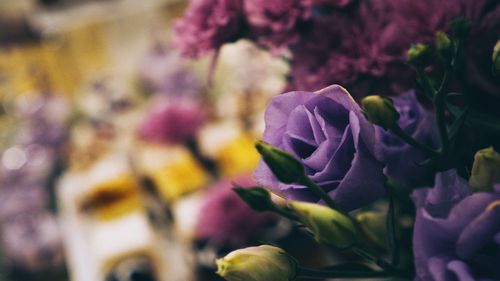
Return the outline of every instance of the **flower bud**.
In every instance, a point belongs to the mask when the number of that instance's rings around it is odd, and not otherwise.
[[[271,199],[269,192],[265,189],[260,187],[249,188],[245,188],[235,187],[233,189],[240,198],[251,208],[257,211],[266,211],[273,210],[276,208],[274,204]]]
[[[469,185],[476,191],[492,191],[494,183],[500,183],[500,154],[495,151],[493,147],[489,147],[478,151],[475,155],[470,179],[469,180]]]
[[[366,118],[372,123],[382,127],[387,130],[393,127],[397,122],[399,118],[399,114],[394,107],[392,100],[386,97],[375,95],[364,97],[361,102],[363,107]]]
[[[378,246],[378,247],[383,248],[386,246],[386,235],[387,237],[386,228],[386,215],[380,212],[368,211],[359,213],[356,217],[357,222],[358,221],[362,231],[369,240],[371,242]]]
[[[216,273],[228,281],[261,281],[265,280],[280,281],[287,281],[295,278],[297,266],[297,262],[283,250],[277,247],[266,245],[255,247],[250,247],[237,250],[230,253],[224,257],[216,261],[218,269]]]
[[[287,152],[261,141],[256,143],[256,148],[261,155],[264,161],[271,170],[278,180],[286,184],[302,182],[306,176],[302,164],[297,160],[293,156]]]
[[[435,34],[435,47],[436,49],[444,58],[449,59],[452,57],[453,49],[452,43],[450,39],[447,34],[441,31],[437,31]]]
[[[468,35],[472,27],[472,24],[470,20],[464,17],[458,17],[451,21],[450,25],[450,29],[454,37],[457,38],[465,39]]]
[[[298,202],[289,202],[289,206],[303,224],[314,234],[315,238],[318,242],[339,248],[346,248],[354,244],[357,239],[357,233],[356,228],[351,219],[344,214],[336,210],[320,205],[312,203]]]
[[[493,49],[492,57],[493,69],[493,73],[497,75],[500,75],[500,41],[499,39]]]
[[[412,65],[416,67],[425,67],[432,63],[432,53],[429,47],[426,45],[420,43],[414,45],[408,50],[407,55],[407,62]]]

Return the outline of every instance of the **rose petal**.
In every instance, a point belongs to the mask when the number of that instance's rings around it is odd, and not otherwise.
[[[447,273],[446,266],[448,262],[447,258],[443,257],[433,257],[428,260],[427,265],[429,272],[432,277],[432,280],[439,281],[446,281],[450,279],[446,278],[450,275]]]
[[[347,127],[338,146],[334,156],[330,158],[326,165],[324,165],[322,170],[310,176],[316,182],[320,183],[326,180],[331,179],[340,179],[346,174],[350,167],[350,161],[354,154],[354,149],[352,132],[349,127]],[[305,159],[310,163],[316,159]],[[330,142],[328,139],[326,146]]]
[[[285,133],[286,126],[286,122],[292,110],[298,106],[304,104],[314,96],[314,94],[309,92],[288,92],[273,98],[267,108],[265,114],[266,126],[263,138],[267,142],[273,145],[277,146],[281,144],[283,134]]]
[[[308,119],[308,111],[304,105],[300,105],[291,112],[289,117],[286,123],[286,132],[294,135],[299,137],[307,143],[313,145],[315,145],[314,139],[315,140],[313,132],[310,123],[303,121]]]
[[[447,266],[447,270],[448,269],[454,273],[456,277],[459,281],[473,281],[477,280],[472,276],[470,269],[468,265],[462,261],[458,260],[454,260],[450,262],[449,262]]]
[[[459,257],[463,259],[471,259],[485,246],[492,241],[494,237],[500,230],[500,205],[497,204],[496,207],[488,208],[465,227],[460,236],[456,246],[456,252]]]
[[[380,198],[385,192],[384,185],[384,177],[382,171],[384,165],[380,162],[369,152],[364,143],[360,143],[354,157],[351,168],[344,177],[338,187],[333,191],[330,194],[334,200],[341,207],[347,211],[351,211],[355,209],[373,202],[376,198]]]
[[[310,125],[311,126],[314,137],[315,140],[317,145],[318,145],[325,141],[326,140],[326,136],[323,131],[318,121],[312,113],[308,110],[307,109],[307,114]]]

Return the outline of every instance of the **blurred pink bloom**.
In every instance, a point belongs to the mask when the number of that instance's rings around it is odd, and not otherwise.
[[[139,128],[139,134],[141,138],[150,141],[164,143],[184,143],[193,140],[196,136],[199,130],[204,123],[206,115],[202,104],[195,100],[182,98],[167,100],[163,98],[158,98],[153,100],[153,104],[150,110],[149,114]]]
[[[257,238],[263,231],[266,226],[269,226],[276,222],[277,217],[270,213],[264,213],[255,211],[250,208],[246,204],[232,189],[233,183],[227,180],[215,183],[208,191],[205,201],[201,209],[196,229],[196,238],[200,240],[207,240],[210,244],[221,245],[238,246]],[[248,176],[236,180],[235,183],[241,186],[247,187],[256,186],[255,182]]]
[[[243,6],[246,19],[249,25],[250,37],[256,37],[258,42],[271,48],[275,51],[288,46],[288,45],[297,41],[299,36],[299,25],[310,17],[310,10],[306,8],[302,0],[285,0],[279,1],[257,0],[244,0]]]
[[[191,0],[188,8],[183,17],[174,24],[175,36],[174,41],[180,48],[183,55],[190,57],[198,57],[207,53],[210,51],[219,49],[223,44],[237,40],[241,31],[243,22],[242,13],[242,4],[241,0]]]

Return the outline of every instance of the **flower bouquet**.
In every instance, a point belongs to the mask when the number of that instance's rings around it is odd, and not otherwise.
[[[497,108],[500,102],[500,2],[492,0],[276,0],[193,0],[182,18],[177,21],[175,42],[185,56],[196,58],[215,50],[214,61],[222,45],[241,39],[250,40],[289,63],[288,92],[272,97],[265,113],[265,131],[256,148],[263,158],[254,175],[260,187],[233,189],[249,206],[258,211],[275,213],[306,229],[324,247],[349,257],[349,263],[342,260],[323,268],[305,267],[283,249],[269,244],[237,250],[217,260],[218,274],[227,280],[292,280],[302,278],[343,278],[354,279],[379,278],[429,280],[500,280],[500,118]],[[270,191],[284,198],[287,204],[277,204],[271,198]]]

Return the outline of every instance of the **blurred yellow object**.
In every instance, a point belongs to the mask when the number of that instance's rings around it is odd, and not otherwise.
[[[172,201],[186,194],[203,188],[208,182],[210,178],[206,171],[201,167],[190,153],[184,150],[178,150],[174,158],[173,156],[170,161],[161,168],[157,169],[150,173],[150,176],[154,181],[158,187],[160,193],[165,200]]]
[[[7,85],[1,85],[1,92],[10,91],[6,94],[16,95],[30,93],[38,93],[42,91],[50,91],[54,93],[74,94],[81,86],[82,81],[104,69],[107,62],[106,49],[103,40],[103,26],[99,24],[92,24],[76,28],[61,34],[54,38],[45,38],[40,42],[18,46],[7,49],[0,49],[0,74]]]
[[[220,168],[221,172],[224,177],[232,177],[251,172],[257,167],[260,157],[260,156],[254,146],[255,144],[255,138],[248,134],[243,133],[223,146],[217,151],[215,156]]]
[[[100,220],[112,220],[116,218],[142,208],[141,200],[139,190],[140,188],[132,175],[126,174],[95,186],[85,195],[79,206],[84,213],[88,213]]]

